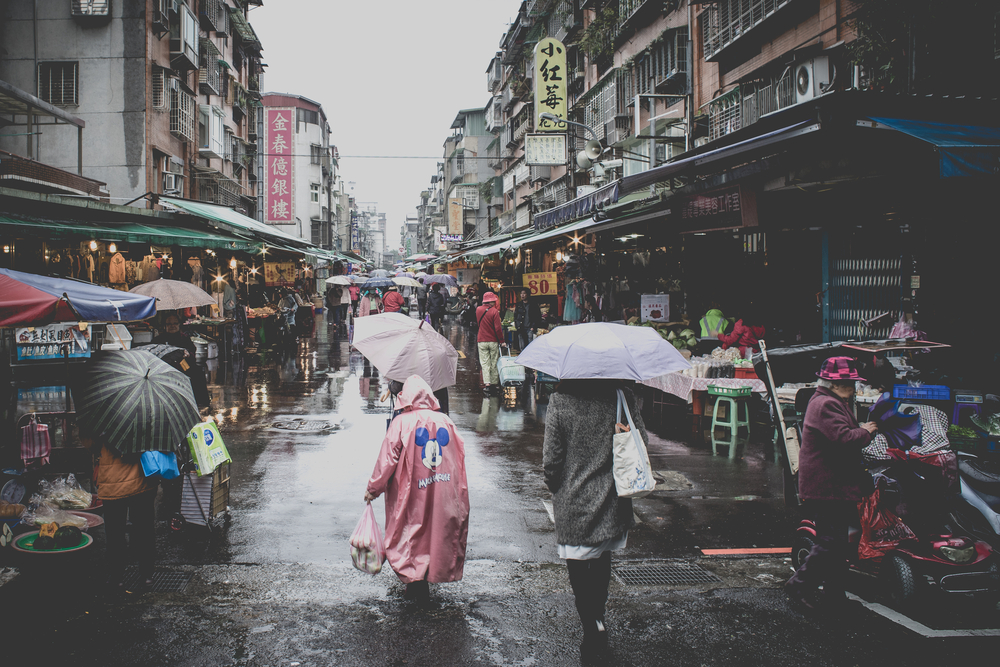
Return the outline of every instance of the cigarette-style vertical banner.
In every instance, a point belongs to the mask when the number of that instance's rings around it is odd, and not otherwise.
[[[294,224],[293,172],[294,172],[293,137],[294,118],[295,110],[290,108],[267,108],[266,112],[265,143],[265,172],[266,200],[264,222],[275,225]]]
[[[565,132],[568,124],[540,117],[544,113],[551,114],[561,119],[567,118],[567,80],[565,47],[559,40],[546,38],[537,43],[535,50],[535,128],[537,132]]]

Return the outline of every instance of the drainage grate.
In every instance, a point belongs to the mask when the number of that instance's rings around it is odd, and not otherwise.
[[[152,577],[153,585],[143,590],[160,593],[182,593],[193,578],[193,573],[156,570]],[[127,571],[124,579],[125,589],[132,590],[139,588],[141,584],[138,568],[131,567]]]
[[[699,584],[720,582],[721,580],[712,573],[704,570],[695,565],[681,563],[675,564],[626,564],[613,565],[613,571],[617,578],[626,586],[661,586]]]

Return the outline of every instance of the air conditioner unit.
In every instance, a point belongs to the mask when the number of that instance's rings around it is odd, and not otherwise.
[[[181,194],[183,179],[180,175],[168,172],[163,172],[163,186],[162,190],[164,194]]]
[[[831,81],[830,60],[828,56],[819,56],[796,64],[794,76],[796,103],[807,101],[826,93]]]

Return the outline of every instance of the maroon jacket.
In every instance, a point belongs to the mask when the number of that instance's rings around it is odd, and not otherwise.
[[[751,348],[755,351],[759,351],[759,339],[765,336],[765,327],[755,325],[749,326],[745,325],[742,319],[737,321],[732,332],[729,334],[719,333],[718,338],[723,343],[722,348],[726,349],[735,345],[739,345],[742,356],[746,357],[746,349]]]
[[[476,315],[478,323],[478,333],[477,342],[482,343],[492,342],[503,343],[505,338],[502,326],[502,321],[497,308],[483,305],[477,308]]]
[[[803,440],[799,456],[799,470],[798,477],[799,495],[802,500],[848,500],[857,502],[871,493],[872,478],[865,470],[861,450],[871,442],[872,434],[861,428],[846,402],[828,389],[819,387],[809,402],[803,422]]]
[[[384,312],[399,312],[405,302],[404,297],[394,290],[388,290],[383,298],[383,302]]]

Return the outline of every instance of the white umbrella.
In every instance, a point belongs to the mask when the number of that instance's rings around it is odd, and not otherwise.
[[[217,304],[216,298],[197,286],[189,282],[166,279],[159,279],[150,282],[138,285],[130,290],[130,292],[156,298],[156,307],[158,311],[183,309]]]
[[[666,341],[653,328],[607,323],[585,323],[555,327],[551,332],[537,337],[516,358],[517,363],[561,379],[611,379],[644,380],[691,367],[689,363],[674,346]]]
[[[403,382],[411,375],[416,374],[423,378],[434,391],[456,384],[458,353],[448,340],[423,321],[392,312],[357,318],[354,322],[355,326],[353,344],[386,378]]]
[[[420,285],[423,284],[419,282],[413,278],[403,276],[399,276],[392,279],[395,284],[399,286],[414,287],[422,286]]]
[[[350,278],[344,275],[336,275],[338,276],[333,276],[326,279],[326,284],[347,285],[351,285],[352,283]]]

